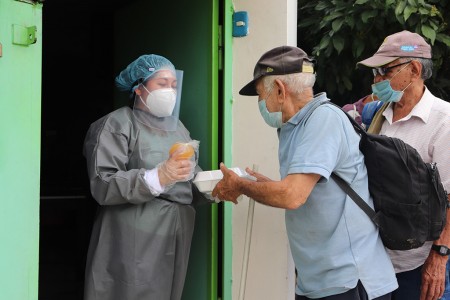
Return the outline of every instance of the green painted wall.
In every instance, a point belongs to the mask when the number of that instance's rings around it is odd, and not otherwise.
[[[0,299],[19,300],[38,299],[39,206],[40,150],[41,57],[42,51],[42,6],[29,4],[12,0],[0,0],[0,42],[2,49],[0,59],[0,196],[1,207],[0,212]],[[16,42],[20,42],[22,37],[19,33],[21,28],[37,26],[37,43],[27,46],[12,44],[14,33]]]
[[[234,10],[232,0],[225,0],[223,10],[223,61],[223,87],[222,95],[223,99],[221,109],[222,119],[223,121],[220,127],[222,135],[222,161],[228,166],[232,165],[232,113],[233,91],[232,80],[233,76],[232,63],[233,58],[232,53],[232,43],[233,39],[232,34],[232,17]],[[232,267],[233,263],[232,248],[232,207],[234,204],[230,202],[224,202],[222,212],[222,262],[222,300],[232,300]]]

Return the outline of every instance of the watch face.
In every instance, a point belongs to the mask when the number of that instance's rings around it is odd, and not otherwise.
[[[434,250],[440,254],[440,255],[445,256],[450,254],[450,252],[449,248],[443,245],[434,245],[432,246],[433,250]]]

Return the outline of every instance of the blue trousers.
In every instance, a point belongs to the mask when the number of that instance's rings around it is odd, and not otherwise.
[[[447,263],[446,270],[445,287],[445,289],[443,297],[442,296],[441,300],[450,300],[450,283],[449,285],[450,278],[449,272],[450,274],[450,259]]]

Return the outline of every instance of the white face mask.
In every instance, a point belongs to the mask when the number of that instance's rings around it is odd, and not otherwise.
[[[172,113],[176,103],[176,91],[171,88],[167,88],[155,90],[150,92],[143,86],[148,93],[147,97],[145,102],[141,97],[141,99],[144,103],[152,114],[157,117],[166,117],[172,115]]]

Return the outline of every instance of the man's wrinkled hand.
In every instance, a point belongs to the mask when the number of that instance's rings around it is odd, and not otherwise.
[[[425,262],[422,268],[422,278],[421,293],[420,300],[436,300],[442,297],[445,289],[445,282],[446,260],[442,257],[438,257],[436,253],[434,256],[431,253]]]
[[[219,181],[215,187],[212,192],[212,196],[225,201],[230,201],[236,204],[238,203],[237,198],[242,194],[238,190],[239,186],[239,182],[240,178],[236,173],[229,169],[221,162],[220,169],[223,174],[223,178]]]

